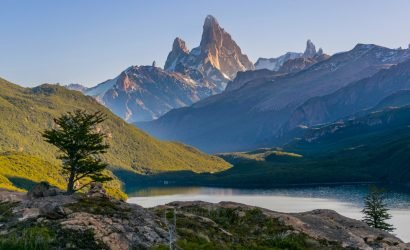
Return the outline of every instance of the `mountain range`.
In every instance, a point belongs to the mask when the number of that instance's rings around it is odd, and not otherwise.
[[[290,73],[273,72],[265,69],[240,73],[236,79],[229,83],[225,91],[221,93],[202,100],[189,107],[173,110],[156,120],[149,122],[136,124],[142,129],[160,138],[166,139],[179,140],[209,152],[237,151],[275,145],[277,138],[282,136],[287,126],[295,127],[299,125],[298,111],[312,99],[330,95],[344,88],[348,88],[358,81],[371,77],[380,71],[394,74],[395,66],[390,70],[381,71],[410,59],[410,49],[391,49],[371,44],[358,44],[352,50],[336,54],[296,72]],[[308,111],[314,115],[322,115],[322,110],[316,107]],[[405,83],[395,89],[407,88]],[[366,97],[371,99],[372,95]]]
[[[219,93],[225,89],[226,84],[236,76],[237,72],[255,69],[254,65],[242,52],[240,48],[227,32],[222,28],[213,16],[207,16],[204,23],[201,41],[199,46],[189,51],[184,41],[180,38],[176,38],[173,43],[172,49],[167,58],[164,69],[156,66],[154,61],[153,66],[132,66],[121,72],[119,76],[89,88],[76,84],[66,85],[70,89],[77,90],[95,98],[101,103],[128,122],[150,121],[158,118],[169,110],[190,105],[209,96]]]

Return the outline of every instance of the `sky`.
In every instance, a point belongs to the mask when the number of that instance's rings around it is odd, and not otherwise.
[[[392,48],[402,47],[407,48],[410,41],[410,1],[406,0],[383,1],[379,0],[255,0],[197,0],[193,1],[181,0],[59,0],[27,0],[23,1],[9,0],[0,0],[0,77],[24,86],[33,86],[45,83],[77,83],[92,86],[114,77],[131,65],[151,65],[154,59],[158,66],[163,66],[176,36],[185,40],[190,49],[199,45],[204,19],[209,14],[215,16],[221,25],[239,45],[244,53],[254,62],[260,57],[276,57],[288,51],[303,51],[307,39],[311,39],[315,44],[329,54],[350,50],[358,43],[372,43]]]

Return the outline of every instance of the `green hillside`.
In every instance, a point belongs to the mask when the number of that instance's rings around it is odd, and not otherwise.
[[[61,165],[53,164],[40,158],[22,153],[10,152],[0,153],[0,189],[4,189],[20,191],[24,191],[28,190],[41,181],[46,181],[54,186],[64,190],[66,187],[66,180],[61,174]],[[114,180],[104,184],[106,190],[111,196],[124,199],[127,196],[121,191],[122,185],[118,179],[114,177]]]
[[[56,85],[43,85],[33,88],[23,88],[0,78],[0,152],[17,152],[35,157],[54,164],[59,164],[55,159],[57,151],[51,146],[44,142],[41,133],[44,129],[53,126],[53,118],[59,116],[63,113],[81,108],[92,112],[101,111],[107,115],[107,119],[103,124],[100,129],[108,135],[108,142],[111,147],[105,156],[105,160],[114,168],[125,169],[132,172],[141,173],[152,173],[166,171],[189,170],[196,172],[211,172],[223,170],[229,168],[230,164],[219,158],[205,154],[193,148],[179,143],[159,141],[141,131],[132,125],[128,124],[91,98],[76,91],[72,91]]]

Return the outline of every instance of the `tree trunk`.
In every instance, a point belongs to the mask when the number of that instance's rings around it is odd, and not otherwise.
[[[74,179],[75,175],[74,171],[71,171],[70,174],[67,186],[67,194],[73,194],[75,192],[74,187]]]

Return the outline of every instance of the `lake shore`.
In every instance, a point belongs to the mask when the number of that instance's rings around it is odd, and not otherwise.
[[[199,200],[214,203],[225,201],[237,202],[281,212],[290,213],[296,213],[305,212],[317,209],[328,209],[333,210],[347,217],[359,220],[363,217],[361,210],[363,207],[363,198],[369,188],[365,185],[348,185],[346,186],[323,186],[306,188],[278,189],[236,189],[220,188],[198,187],[182,187],[152,188],[142,189],[138,192],[132,194],[128,200],[129,203],[135,203],[145,207],[152,207],[169,203],[175,201],[194,201]],[[402,193],[391,191],[388,195],[387,203],[389,204],[390,211],[393,216],[391,223],[396,227],[395,234],[406,242],[410,242],[410,232],[409,228],[410,222],[410,195],[406,193]]]

